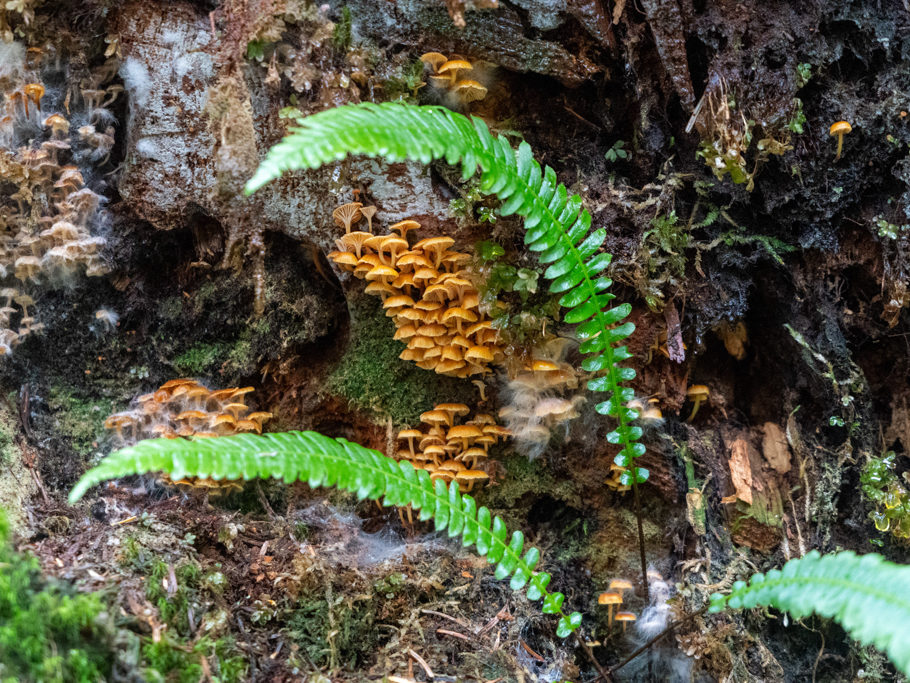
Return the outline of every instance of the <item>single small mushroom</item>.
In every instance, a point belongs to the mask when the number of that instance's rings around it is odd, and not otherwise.
[[[494,361],[494,355],[489,348],[482,346],[471,346],[464,355],[465,360],[470,361],[474,361],[478,363],[488,363]]]
[[[362,258],[363,248],[369,240],[374,237],[370,233],[362,231],[347,232],[340,240],[346,251],[354,251],[358,259]]]
[[[377,211],[377,206],[362,206],[360,210],[363,217],[367,218],[368,226],[368,231],[372,233],[372,219]]]
[[[397,231],[402,238],[405,239],[408,232],[415,229],[419,229],[421,226],[417,221],[411,220],[404,220],[393,225],[388,229],[391,231]]]
[[[428,52],[420,56],[420,61],[430,66],[433,72],[436,73],[441,66],[448,61],[448,58],[444,55],[438,52]]]
[[[425,412],[420,415],[420,421],[433,427],[440,427],[450,424],[450,417],[448,413],[440,410],[433,409]]]
[[[457,334],[463,334],[462,326],[464,322],[473,323],[477,321],[478,317],[473,311],[465,308],[455,307],[447,310],[443,315],[443,322],[448,323],[454,320]]]
[[[226,404],[222,409],[230,413],[236,420],[240,420],[240,415],[247,412],[250,408],[243,403],[234,402]]]
[[[439,269],[441,262],[441,258],[444,251],[454,244],[454,239],[446,236],[437,236],[424,239],[415,244],[413,250],[422,250],[433,258],[433,262],[436,269]]]
[[[335,209],[332,214],[333,218],[338,226],[345,228],[346,234],[351,232],[351,225],[359,220],[362,215],[361,209],[363,205],[358,202],[351,202],[343,205]]]
[[[476,468],[477,462],[487,458],[488,456],[487,452],[482,448],[476,446],[465,450],[459,455],[458,455],[456,459],[468,463],[471,469]]]
[[[405,439],[408,444],[411,460],[416,457],[414,445],[414,439],[422,438],[423,434],[419,430],[413,429],[406,429],[399,432],[398,437],[400,439]]]
[[[627,623],[636,621],[636,617],[634,613],[630,612],[616,612],[615,618],[617,622],[622,622],[623,627],[623,631],[625,634],[626,630]]]
[[[838,140],[836,156],[835,161],[839,160],[841,156],[844,136],[852,131],[852,127],[850,123],[846,121],[838,121],[831,125],[829,129],[829,134],[832,136],[837,136]]]
[[[612,627],[613,617],[613,606],[623,604],[622,596],[620,593],[613,591],[602,592],[598,597],[598,605],[608,605],[608,622]]]
[[[457,425],[450,428],[446,437],[446,442],[460,442],[461,450],[466,452],[470,447],[470,443],[472,440],[482,436],[483,432],[479,427],[472,425]]]
[[[462,80],[455,84],[453,91],[459,100],[466,104],[483,99],[487,95],[488,89],[478,82],[473,80]]]
[[[632,583],[630,581],[623,579],[615,579],[610,581],[609,587],[608,587],[610,591],[618,590],[622,596],[624,590],[631,590],[634,588]]]
[[[699,409],[701,404],[707,400],[710,395],[710,391],[706,385],[693,385],[688,388],[686,393],[689,400],[693,402],[693,408],[689,416],[686,421],[690,422],[693,420]]]
[[[359,259],[354,253],[347,251],[331,251],[327,256],[327,258],[335,263],[345,270],[352,271],[357,266]]]
[[[459,71],[473,70],[472,64],[466,60],[462,59],[450,59],[438,67],[436,71],[440,75],[448,75],[450,85],[454,85]]]
[[[475,483],[488,480],[489,476],[486,472],[471,469],[456,473],[455,480],[461,485],[462,483],[466,484],[465,492],[470,492],[472,489]]]
[[[37,111],[41,110],[40,102],[45,93],[45,89],[43,85],[36,83],[28,83],[23,88],[23,92],[28,99],[35,104]],[[26,103],[26,116],[28,116],[28,108]]]
[[[380,296],[383,301],[392,296],[396,295],[397,291],[392,286],[377,280],[369,283],[364,290],[365,293]]]

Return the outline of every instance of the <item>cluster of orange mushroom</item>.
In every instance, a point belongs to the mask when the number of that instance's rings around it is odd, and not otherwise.
[[[409,233],[421,227],[417,221],[407,220],[394,224],[387,235],[372,235],[372,222],[377,209],[354,202],[343,205],[332,213],[336,223],[345,229],[345,235],[335,241],[339,250],[328,253],[328,258],[341,268],[368,282],[365,291],[382,298],[386,315],[393,318],[396,328],[394,338],[408,345],[400,354],[401,359],[415,362],[421,368],[461,378],[491,372],[489,365],[504,359],[498,333],[491,320],[479,310],[479,295],[464,269],[471,256],[451,249],[455,240],[446,236],[429,237],[410,244]],[[351,229],[364,218],[367,222],[367,231]]]
[[[449,57],[437,52],[429,52],[422,55],[419,59],[431,70],[428,79],[432,88],[445,92],[453,96],[457,101],[465,104],[483,99],[487,94],[487,88],[478,81],[463,77],[464,72],[472,71],[474,67],[468,60],[456,55]]]
[[[509,435],[508,430],[497,424],[491,415],[479,414],[459,424],[459,419],[467,417],[471,411],[467,405],[455,403],[443,403],[421,414],[421,429],[407,429],[400,431],[398,437],[405,445],[397,454],[399,460],[408,460],[415,468],[429,471],[431,479],[441,479],[446,482],[456,481],[465,491],[470,491],[475,483],[486,482],[489,478],[486,472],[480,469],[480,464],[488,458],[490,447]]]
[[[26,83],[6,93],[5,106],[0,117],[0,177],[17,188],[0,199],[0,284],[4,285],[6,304],[0,316],[0,353],[7,353],[28,334],[41,329],[27,309],[33,302],[28,294],[20,291],[24,285],[64,282],[83,272],[88,276],[100,276],[109,272],[101,256],[104,238],[92,235],[89,226],[99,207],[102,198],[86,186],[82,168],[67,161],[73,157],[69,120],[60,113],[52,113],[42,120],[40,116],[45,89],[40,83]],[[44,134],[36,137],[34,127],[43,123]],[[31,140],[26,147],[17,146],[25,135]],[[12,306],[14,301],[22,311]],[[11,280],[18,281],[13,288]]]
[[[151,438],[206,437],[224,436],[242,433],[261,433],[263,424],[273,416],[269,412],[251,411],[245,402],[245,396],[253,391],[253,387],[231,388],[212,391],[193,379],[175,379],[164,383],[158,390],[137,397],[134,409],[113,414],[104,423],[106,428],[115,430],[119,438],[126,443],[134,443],[139,440]]]
[[[153,392],[142,395],[135,399],[133,409],[113,414],[106,419],[104,426],[114,431],[124,444],[132,444],[142,439],[188,437],[201,438],[248,433],[261,433],[264,423],[272,417],[272,413],[252,410],[245,403],[245,396],[253,391],[252,387],[236,387],[212,391],[192,379],[181,378],[166,382]],[[238,481],[189,478],[173,481],[162,475],[164,483],[206,489],[216,494],[242,488]]]
[[[614,616],[614,606],[618,607],[623,601],[623,592],[626,590],[632,590],[633,586],[629,581],[622,579],[615,579],[610,582],[608,591],[601,593],[598,597],[598,604],[607,606],[609,611],[608,614],[609,624],[611,628],[614,621],[621,622],[625,633],[627,623],[636,621],[636,617],[634,613],[627,611],[617,611]]]

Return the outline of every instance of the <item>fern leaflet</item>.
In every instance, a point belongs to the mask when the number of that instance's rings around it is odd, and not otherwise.
[[[563,320],[576,325],[586,372],[602,373],[588,382],[589,390],[608,393],[607,399],[596,406],[597,412],[617,418],[617,426],[607,437],[611,444],[622,446],[614,462],[630,469],[621,476],[623,486],[646,481],[648,471],[633,464],[646,449],[639,443],[641,428],[632,425],[638,414],[626,406],[634,392],[621,384],[634,378],[635,370],[619,365],[632,356],[625,345],[619,345],[634,329],[632,322],[622,322],[632,310],[629,304],[610,307],[615,295],[607,291],[613,282],[603,274],[613,257],[601,249],[607,233],[601,228],[591,231],[591,217],[578,195],[569,195],[551,167],[540,168],[528,144],[523,141],[515,151],[504,136],[494,137],[480,118],[469,118],[438,106],[415,106],[399,103],[365,104],[339,106],[308,117],[291,114],[295,121],[288,136],[272,148],[245,189],[250,194],[287,171],[318,167],[351,154],[380,157],[392,162],[412,159],[427,164],[439,158],[452,165],[460,163],[464,180],[481,171],[480,190],[502,200],[502,215],[519,214],[525,218],[525,243],[547,267],[544,276],[551,281],[550,292],[560,295],[559,304],[568,309]]]
[[[112,453],[81,477],[69,496],[71,504],[79,500],[89,488],[105,480],[135,474],[165,471],[175,480],[191,477],[234,480],[275,477],[289,483],[301,480],[315,488],[333,486],[355,493],[359,499],[383,500],[386,506],[409,506],[420,511],[420,520],[434,519],[436,531],[448,530],[449,537],[460,536],[464,547],[474,545],[478,553],[495,566],[496,579],[510,579],[510,586],[515,592],[526,588],[526,596],[533,601],[543,599],[542,612],[559,616],[557,635],[565,638],[581,625],[581,613],[566,614],[562,610],[563,594],[546,590],[551,578],[548,573],[534,571],[541,553],[533,546],[523,552],[524,536],[519,530],[509,535],[505,524],[499,516],[493,517],[487,507],[478,508],[472,496],[460,494],[457,483],[432,482],[427,471],[414,469],[408,461],[398,462],[372,449],[312,432],[287,432],[259,436],[250,434],[192,440],[176,439],[144,440],[135,445]]]
[[[815,613],[836,620],[854,638],[864,645],[874,645],[887,654],[893,663],[905,674],[910,674],[910,567],[894,564],[875,554],[859,556],[851,551],[822,556],[818,551],[812,551],[802,558],[790,560],[782,569],[753,575],[749,582],[737,581],[728,596],[718,593],[711,596],[710,612],[718,612],[728,607],[736,609],[769,606],[788,612],[796,619]]]

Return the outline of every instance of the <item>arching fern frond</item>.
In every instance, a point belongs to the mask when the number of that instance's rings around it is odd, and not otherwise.
[[[413,106],[400,103],[364,104],[337,107],[307,117],[297,114],[288,136],[271,149],[246,188],[248,195],[287,171],[312,168],[353,155],[380,157],[392,162],[410,159],[427,163],[440,158],[452,165],[460,164],[464,180],[481,170],[480,190],[501,199],[503,216],[515,213],[524,217],[525,243],[547,267],[544,276],[551,281],[550,292],[560,295],[559,304],[568,309],[563,320],[576,325],[586,371],[602,373],[587,384],[592,391],[607,392],[607,399],[596,406],[599,413],[616,417],[618,424],[608,436],[608,442],[622,446],[615,463],[630,469],[622,475],[624,486],[645,481],[648,471],[634,466],[635,459],[644,453],[640,429],[630,424],[638,415],[625,405],[633,396],[632,389],[621,385],[635,376],[635,370],[619,365],[632,356],[622,342],[634,329],[632,322],[622,322],[632,309],[628,304],[611,306],[615,296],[607,291],[613,282],[603,274],[613,257],[601,249],[607,233],[602,228],[591,230],[591,217],[578,195],[569,195],[551,167],[540,168],[528,144],[523,141],[515,151],[504,136],[493,137],[482,119],[466,117],[438,106]]]
[[[427,471],[414,469],[408,461],[398,462],[374,450],[340,439],[335,439],[313,432],[287,432],[259,436],[250,434],[192,440],[176,439],[146,440],[113,453],[83,475],[70,494],[69,501],[74,504],[93,486],[103,481],[128,475],[155,472],[167,472],[174,481],[188,477],[235,480],[274,477],[288,483],[305,480],[311,487],[337,487],[354,493],[361,499],[383,500],[386,506],[410,506],[419,511],[422,522],[433,518],[437,532],[447,530],[450,537],[460,536],[464,546],[475,546],[478,553],[495,566],[496,579],[510,579],[510,587],[516,591],[526,589],[528,600],[543,600],[542,612],[559,616],[557,635],[565,638],[581,625],[581,613],[565,614],[562,610],[563,594],[546,590],[551,578],[548,573],[534,571],[541,554],[536,547],[525,549],[523,533],[517,530],[509,536],[505,523],[499,516],[493,517],[486,507],[478,508],[472,496],[460,494],[457,484],[431,481]]]
[[[782,569],[756,574],[748,582],[740,581],[735,583],[729,595],[715,594],[711,596],[710,612],[718,612],[726,608],[750,608],[768,606],[788,612],[796,619],[815,613],[835,620],[854,638],[864,645],[874,645],[888,655],[892,662],[905,674],[910,675],[910,567],[895,564],[874,553],[860,557],[850,550],[827,556],[813,550],[802,558],[789,561]]]

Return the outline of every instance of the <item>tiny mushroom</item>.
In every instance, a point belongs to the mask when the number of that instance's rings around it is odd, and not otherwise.
[[[852,127],[850,123],[846,121],[838,121],[831,125],[829,129],[829,134],[832,136],[837,136],[838,140],[836,156],[835,161],[839,160],[841,156],[843,144],[843,139],[844,135],[848,134],[852,131]]]
[[[613,619],[613,606],[618,605],[622,603],[622,597],[620,593],[613,591],[602,592],[598,597],[598,605],[608,605],[608,612],[609,624],[612,625]]]
[[[362,206],[360,210],[363,217],[367,218],[368,226],[368,231],[372,233],[372,217],[376,214],[377,210],[377,206]]]
[[[35,104],[37,110],[41,111],[40,102],[46,92],[44,86],[38,83],[28,83],[23,88],[23,92],[28,99]],[[26,115],[28,115],[28,108],[26,103]]]
[[[455,478],[459,485],[463,483],[467,485],[465,489],[466,493],[471,491],[475,482],[482,481],[486,481],[490,478],[487,473],[480,470],[472,470],[474,469],[457,472]]]
[[[464,80],[455,84],[453,89],[457,97],[466,104],[483,99],[487,95],[488,89],[478,82],[473,80]]]
[[[636,621],[636,617],[634,613],[630,612],[616,612],[615,618],[617,622],[622,622],[623,626],[623,631],[625,634],[627,623]]]
[[[686,422],[690,422],[693,420],[699,409],[700,405],[708,399],[710,395],[710,391],[706,385],[692,385],[687,390],[687,396],[693,403],[693,408]]]
[[[623,579],[615,579],[610,581],[609,588],[610,591],[619,590],[622,595],[622,591],[628,590],[632,590],[633,586],[631,582],[627,580]]]
[[[333,218],[338,226],[345,228],[346,233],[350,233],[352,223],[359,221],[362,215],[361,209],[363,204],[357,202],[351,202],[343,205],[335,209],[332,214]]]

